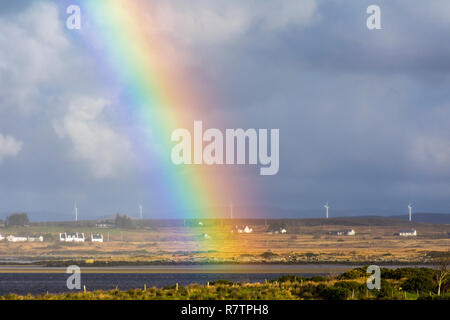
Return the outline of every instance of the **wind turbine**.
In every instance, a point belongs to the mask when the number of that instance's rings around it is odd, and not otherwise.
[[[142,221],[143,217],[143,209],[142,204],[139,204],[139,212],[140,218]]]
[[[409,213],[409,220],[411,223],[412,219],[412,205],[410,204],[408,205]]]
[[[75,221],[78,221],[78,211],[77,204],[75,201],[74,206],[74,211],[75,217]]]
[[[328,200],[324,206],[325,210],[326,208],[326,219],[328,219],[328,215],[329,209]]]

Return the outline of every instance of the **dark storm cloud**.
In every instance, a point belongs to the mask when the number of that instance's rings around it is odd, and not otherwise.
[[[447,115],[450,106],[448,92],[450,65],[450,47],[446,39],[449,35],[448,23],[427,14],[426,4],[417,2],[414,11],[403,1],[379,3],[382,11],[382,30],[369,31],[366,27],[365,10],[370,3],[333,3],[322,1],[320,7],[320,22],[305,28],[288,27],[275,33],[250,32],[215,62],[222,67],[218,81],[235,117],[245,118],[247,126],[279,127],[281,132],[281,173],[268,184],[261,183],[266,193],[267,202],[290,206],[293,202],[300,208],[320,207],[321,202],[331,199],[339,208],[376,208],[401,211],[407,202],[416,200],[418,210],[429,210],[430,206],[435,210],[446,211],[450,201],[441,196],[449,191],[449,155],[442,141],[450,138],[443,119],[438,120],[437,112]],[[441,2],[442,10],[450,13],[446,3]]]

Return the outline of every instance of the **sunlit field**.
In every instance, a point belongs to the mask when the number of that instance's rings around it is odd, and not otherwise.
[[[91,227],[73,226],[40,226],[0,228],[1,234],[45,234],[45,242],[31,242],[15,243],[4,241],[0,242],[0,259],[4,261],[11,259],[22,259],[28,262],[44,262],[50,264],[71,259],[86,264],[101,264],[125,262],[142,264],[149,263],[254,263],[258,262],[273,263],[353,263],[367,262],[388,263],[431,263],[435,254],[446,251],[450,246],[450,225],[434,225],[422,223],[413,224],[419,235],[415,237],[400,237],[393,234],[404,227],[401,222],[394,226],[338,225],[322,222],[317,218],[316,225],[308,226],[300,220],[292,222],[292,226],[287,225],[288,232],[284,234],[269,233],[264,221],[254,222],[252,233],[233,233],[229,222],[207,221],[203,227],[166,227],[156,226],[143,229],[100,229]],[[104,237],[104,243],[91,243],[88,238],[85,243],[68,243],[59,241],[59,233],[63,231],[72,231],[83,232],[88,236],[92,233],[101,233]],[[329,235],[330,231],[344,228],[353,228],[357,233],[353,236],[345,236]]]

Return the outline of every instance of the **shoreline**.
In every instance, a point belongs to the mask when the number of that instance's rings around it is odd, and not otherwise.
[[[258,261],[244,261],[240,262],[227,260],[221,261],[174,261],[170,260],[162,261],[111,261],[95,260],[92,262],[85,262],[92,259],[70,259],[52,260],[20,261],[16,259],[9,261],[0,261],[0,268],[15,267],[40,267],[45,268],[66,267],[70,265],[77,265],[81,267],[109,268],[122,267],[126,268],[145,267],[172,267],[177,266],[181,267],[200,266],[240,266],[244,265],[261,266],[281,265],[285,266],[326,265],[352,266],[357,265],[363,266],[367,265],[390,266],[388,265],[405,266],[435,266],[434,261],[408,261],[390,260],[378,261],[374,260],[368,261],[327,261],[298,261],[294,262],[277,260],[273,261],[268,261],[264,260]]]
[[[80,266],[81,273],[130,273],[153,274],[267,274],[271,273],[276,274],[327,274],[342,273],[351,269],[368,265],[359,263],[349,264],[342,264],[337,263],[333,264],[220,264],[174,265],[111,266],[107,267],[103,266]],[[67,267],[63,266],[53,267],[34,265],[14,265],[4,266],[0,266],[0,273],[66,273]],[[391,268],[395,269],[405,267],[431,267],[434,265],[418,264],[409,265],[399,264],[380,265],[382,267]]]

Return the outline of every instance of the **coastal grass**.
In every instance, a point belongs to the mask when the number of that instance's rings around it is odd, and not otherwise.
[[[137,289],[125,290],[116,289],[107,291],[100,290],[92,291],[85,289],[79,292],[72,292],[57,294],[23,295],[10,294],[0,297],[0,300],[396,300],[441,299],[450,300],[450,278],[443,283],[440,296],[436,292],[437,285],[435,281],[436,270],[427,268],[399,268],[394,270],[381,268],[382,278],[380,290],[368,290],[366,283],[366,267],[352,269],[338,276],[330,277],[317,276],[311,277],[304,277],[293,275],[287,275],[280,278],[262,283],[235,283],[225,280],[214,281],[205,285],[195,284],[181,287],[177,284],[163,288],[145,287]]]

